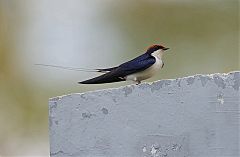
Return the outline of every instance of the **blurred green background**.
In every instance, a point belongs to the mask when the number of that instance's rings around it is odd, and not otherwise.
[[[114,66],[133,58],[145,51],[147,47],[153,44],[162,44],[171,48],[164,57],[165,66],[157,76],[147,81],[182,77],[195,74],[224,73],[239,70],[239,0],[233,0],[134,0],[130,1],[92,0],[85,1],[73,0],[0,0],[0,156],[49,156],[48,125],[48,98],[66,94],[120,86],[130,84],[129,82],[104,85],[80,85],[76,82],[98,75],[94,73],[77,72],[60,69],[40,67],[33,64],[40,63],[86,68],[100,68]]]

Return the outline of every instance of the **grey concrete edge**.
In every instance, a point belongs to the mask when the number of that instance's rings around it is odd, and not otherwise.
[[[204,87],[208,80],[214,80],[215,84],[220,87],[225,88],[226,84],[225,80],[232,76],[233,76],[233,80],[235,80],[234,84],[230,85],[233,88],[238,91],[239,91],[240,85],[240,71],[232,71],[228,73],[222,73],[204,74],[199,74],[173,79],[158,80],[153,82],[146,82],[139,84],[141,85],[130,84],[132,85],[121,86],[117,88],[109,88],[91,91],[89,91],[81,93],[72,93],[65,95],[54,97],[49,99],[49,101],[57,101],[66,97],[70,96],[74,94],[78,95],[93,94],[101,92],[106,92],[106,91],[110,92],[112,91],[119,90],[127,88],[133,88],[137,87],[140,88],[144,88],[148,87],[150,88],[157,84],[162,84],[166,83],[169,84],[172,82],[176,81],[180,82],[183,80],[187,80],[188,84],[192,84],[193,83],[195,79],[199,78]]]

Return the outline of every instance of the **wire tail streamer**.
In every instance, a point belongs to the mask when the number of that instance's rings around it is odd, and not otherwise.
[[[48,67],[56,68],[61,69],[69,70],[76,71],[91,72],[101,72],[101,73],[103,72],[97,69],[87,69],[83,68],[69,67],[55,65],[45,64],[35,64],[33,65]]]

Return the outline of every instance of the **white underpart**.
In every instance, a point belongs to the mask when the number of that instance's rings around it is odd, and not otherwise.
[[[149,78],[156,74],[162,67],[163,65],[162,57],[164,52],[163,50],[158,50],[156,51],[151,54],[156,60],[156,62],[151,66],[143,71],[132,74],[127,76],[126,79],[127,80],[131,80],[135,82],[139,82],[141,81]]]

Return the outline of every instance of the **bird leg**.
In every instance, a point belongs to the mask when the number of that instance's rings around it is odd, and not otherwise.
[[[136,85],[142,84],[140,83],[142,82],[138,80],[134,82],[136,82]]]
[[[137,84],[135,85],[138,85],[142,82],[136,78],[138,77],[136,77],[132,80]]]

